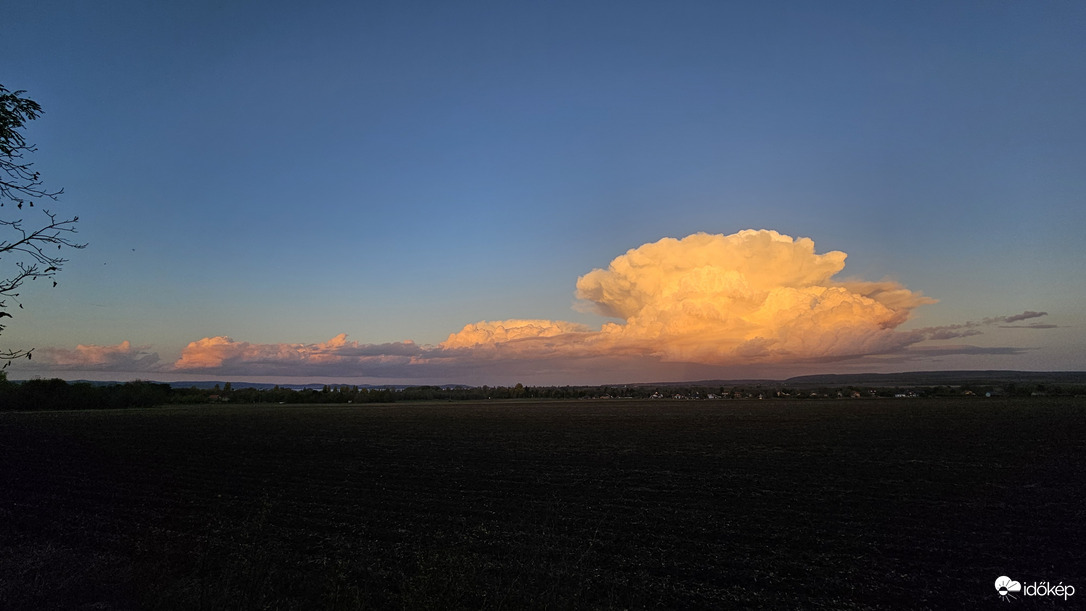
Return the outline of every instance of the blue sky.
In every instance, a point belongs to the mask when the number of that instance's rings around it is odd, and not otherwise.
[[[465,3],[45,2],[8,6],[0,32],[0,83],[27,91],[46,111],[27,131],[46,183],[67,190],[56,210],[78,215],[87,250],[72,253],[55,290],[35,289],[0,339],[6,347],[37,346],[36,361],[12,364],[11,376],[143,378],[283,376],[290,372],[244,356],[252,346],[312,347],[345,333],[358,353],[409,340],[433,349],[397,367],[339,359],[336,366],[300,368],[297,375],[360,379],[551,383],[692,375],[960,368],[1086,369],[1082,230],[1086,225],[1086,7],[1068,2]],[[931,356],[932,339],[894,343],[908,358],[839,353],[829,362],[804,354],[748,363],[730,359],[691,363],[654,353],[617,368],[593,360],[594,374],[523,355],[519,370],[472,354],[445,355],[439,345],[470,323],[516,319],[566,321],[597,331],[607,321],[598,307],[574,307],[578,278],[645,244],[702,232],[726,237],[749,228],[813,239],[816,252],[845,251],[848,264],[836,278],[892,279],[939,302],[911,306],[897,334],[1043,311],[1045,316],[976,326]],[[201,369],[178,371],[174,364],[189,343],[218,336],[249,345]],[[131,346],[79,367],[75,346],[86,356],[127,341]]]

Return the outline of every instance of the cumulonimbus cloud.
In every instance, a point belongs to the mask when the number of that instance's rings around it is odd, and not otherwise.
[[[443,348],[505,344],[508,348],[517,339],[516,352],[529,353],[535,348],[529,339],[538,339],[554,354],[583,355],[606,353],[639,353],[667,361],[718,364],[748,363],[845,357],[893,351],[923,338],[896,330],[918,306],[935,301],[894,282],[836,281],[832,278],[844,268],[846,254],[837,250],[817,255],[812,239],[796,239],[770,230],[749,230],[730,235],[698,233],[682,239],[667,238],[633,249],[613,260],[607,269],[595,269],[577,280],[577,297],[593,311],[622,322],[605,323],[597,333],[556,321],[501,321],[470,324],[441,344]],[[480,329],[505,329],[505,335],[480,334]]]

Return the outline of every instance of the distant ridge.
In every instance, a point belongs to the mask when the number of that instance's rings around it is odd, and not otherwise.
[[[978,383],[1010,382],[1017,383],[1086,383],[1086,371],[1026,371],[1004,370],[965,370],[963,371],[927,371],[879,374],[826,374],[801,376],[790,378],[785,382],[797,384],[860,384],[885,386],[892,385],[948,385]]]
[[[454,384],[357,384],[315,382],[317,383],[264,383],[237,381],[190,381],[160,382],[152,380],[142,380],[152,384],[166,384],[172,388],[179,389],[197,388],[203,390],[213,389],[217,386],[222,388],[229,383],[232,389],[254,388],[260,390],[269,390],[277,387],[294,391],[309,390],[321,390],[326,386],[337,388],[342,386],[357,387],[361,389],[376,390],[414,388],[421,386],[437,386],[443,388],[471,388],[471,385]],[[120,381],[69,380],[70,384],[84,383],[96,386],[110,386],[127,383]],[[17,382],[21,380],[12,380]]]
[[[1086,384],[1086,371],[1027,371],[1005,370],[962,370],[942,371],[941,370],[891,373],[821,374],[797,376],[781,380],[708,380],[680,383],[663,383],[659,385],[674,385],[683,384],[692,386],[782,384],[799,387],[820,386],[843,386],[858,385],[879,387],[902,386],[925,386],[1010,383],[1023,384]]]

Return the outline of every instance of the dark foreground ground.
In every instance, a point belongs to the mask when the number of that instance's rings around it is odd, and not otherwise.
[[[407,406],[197,407],[118,411],[0,413],[0,608],[610,608],[961,608],[1003,605],[993,588],[996,577],[1075,586],[1072,599],[1020,597],[1002,608],[1076,608],[1086,601],[1086,399],[971,399],[818,401],[472,403]]]

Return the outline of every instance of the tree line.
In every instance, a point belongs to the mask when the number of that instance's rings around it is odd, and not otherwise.
[[[612,399],[723,400],[795,400],[912,397],[993,396],[1020,397],[1086,395],[1086,386],[1078,384],[1051,385],[1039,384],[946,385],[921,387],[824,387],[801,389],[771,384],[747,384],[731,386],[682,385],[572,386],[481,386],[477,387],[425,385],[404,387],[370,388],[351,385],[326,385],[320,389],[234,387],[230,382],[210,389],[143,381],[108,384],[81,382],[70,383],[60,379],[37,379],[21,382],[10,382],[0,370],[0,410],[19,410],[111,409],[171,405],[220,404],[360,404],[418,401]]]

